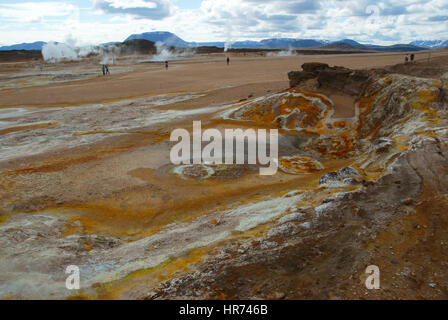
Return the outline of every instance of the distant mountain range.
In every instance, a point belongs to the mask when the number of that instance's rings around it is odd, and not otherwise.
[[[303,39],[279,38],[275,38],[273,39],[267,39],[260,41],[238,41],[231,44],[231,48],[254,48],[279,49],[292,47],[293,48],[307,48],[322,45],[328,43],[328,41],[321,40]],[[170,32],[146,32],[148,33],[134,34],[128,37],[125,41],[136,39],[141,39],[156,42],[161,42],[168,46],[171,46],[181,48],[192,48],[206,46],[213,46],[223,48],[226,46],[226,42],[187,42]]]
[[[258,41],[241,41],[233,42],[230,47],[237,49],[243,48],[266,49],[308,48],[329,49],[352,51],[417,51],[427,49],[432,49],[448,47],[448,40],[438,40],[424,41],[422,40],[414,41],[409,44],[400,44],[389,46],[383,46],[368,44],[362,44],[350,39],[344,39],[340,41],[333,42],[326,40],[303,39],[283,38],[274,38]],[[124,42],[137,39],[155,42],[160,42],[168,46],[180,48],[211,47],[225,48],[226,42],[189,42],[185,41],[176,35],[169,32],[157,31],[131,35]],[[32,43],[25,43],[14,45],[0,47],[0,51],[17,50],[40,50],[47,43],[41,41]],[[120,42],[111,42],[100,46],[107,46],[113,44],[120,44]]]
[[[321,49],[327,49],[347,51],[374,51],[391,52],[395,51],[396,52],[419,51],[427,49],[427,48],[422,47],[410,44],[397,44],[389,46],[383,46],[367,44],[361,44],[353,40],[349,39],[345,39],[340,41],[330,43],[319,47]]]
[[[427,41],[421,40],[417,40],[419,41],[414,41],[409,44],[413,45],[429,49],[435,49],[439,48],[448,47],[448,40],[431,40]]]
[[[42,48],[46,43],[47,42],[37,41],[39,42],[30,43],[14,44],[16,45],[4,46],[0,47],[0,51],[20,50],[41,50]]]

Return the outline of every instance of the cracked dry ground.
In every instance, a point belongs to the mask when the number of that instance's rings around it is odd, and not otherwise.
[[[143,98],[136,102],[113,102],[106,105],[89,105],[58,110],[15,110],[15,114],[0,120],[15,124],[1,134],[5,159],[2,163],[0,200],[0,293],[3,298],[148,299],[206,298],[211,299],[390,299],[448,298],[448,280],[444,272],[448,266],[448,126],[445,76],[435,79],[377,71],[365,71],[361,76],[355,72],[323,68],[294,88],[234,104],[183,110],[176,107],[206,96],[208,92]],[[182,127],[191,129],[193,120],[202,120],[203,128],[278,128],[280,133],[279,159],[280,171],[273,177],[258,176],[258,168],[247,166],[202,165],[176,168],[169,160],[171,129]],[[82,288],[76,294],[65,289],[65,267],[72,264],[80,266]],[[365,268],[376,264],[381,270],[381,290],[365,289]],[[21,147],[37,151],[34,156],[18,161],[13,156]],[[43,154],[38,151],[50,136],[55,146]]]

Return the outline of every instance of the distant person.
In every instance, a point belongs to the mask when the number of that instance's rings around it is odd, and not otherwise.
[[[106,74],[106,67],[103,63],[102,68],[103,76],[107,75]]]
[[[411,54],[410,59],[411,63],[413,63],[415,59],[415,55],[413,54]]]
[[[165,69],[168,70],[169,66],[169,65],[168,61],[165,61]]]
[[[108,65],[105,65],[106,74],[109,75],[110,75],[110,73]]]
[[[230,63],[230,59],[231,58],[227,57],[227,65],[231,64]]]
[[[405,59],[405,63],[406,65],[409,61],[409,56],[410,55],[406,54]]]

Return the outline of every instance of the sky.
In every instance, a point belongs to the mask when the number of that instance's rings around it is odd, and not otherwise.
[[[448,0],[238,0],[48,0],[44,1],[28,0],[0,0],[0,46],[26,42],[45,41],[59,41],[81,46],[116,41],[123,41],[131,34],[154,31],[169,31],[188,41],[226,41],[259,40],[269,38],[298,38],[336,40],[348,38],[364,43],[388,44],[399,43],[408,43],[415,40],[448,40]]]

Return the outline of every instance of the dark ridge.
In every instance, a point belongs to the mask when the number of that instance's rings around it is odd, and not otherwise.
[[[43,59],[42,54],[40,50],[11,50],[9,51],[0,51],[0,62],[18,62],[34,60],[41,60]]]
[[[121,54],[156,54],[157,52],[157,48],[154,42],[141,39],[132,39],[119,44],[115,44],[110,46],[106,46],[106,50],[108,48],[115,49],[113,48],[117,48],[119,49]]]

